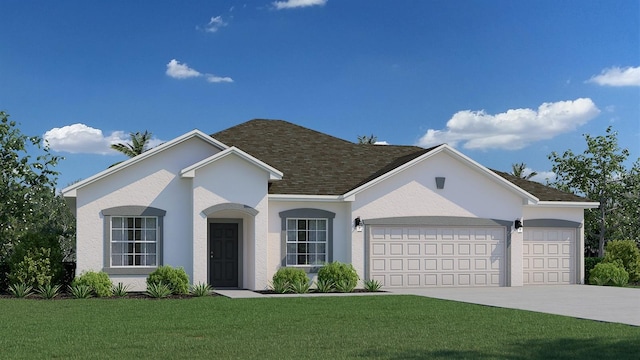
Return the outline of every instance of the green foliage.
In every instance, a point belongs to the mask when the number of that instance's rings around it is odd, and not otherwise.
[[[364,280],[364,289],[369,292],[375,292],[380,290],[382,286],[382,284],[376,280],[370,279],[366,279],[368,280]]]
[[[591,271],[589,280],[590,284],[601,285],[610,285],[623,286],[628,283],[629,275],[623,266],[621,260],[616,260],[612,262],[602,262],[596,265]]]
[[[50,283],[61,283],[64,273],[63,262],[62,264],[63,257],[58,240],[57,236],[49,234],[26,233],[16,242],[15,247],[9,261],[9,281],[12,283],[25,283],[35,288]]]
[[[270,284],[271,289],[275,292],[278,293],[286,293],[291,291],[291,284],[287,279],[282,277],[277,277],[279,278],[274,278]]]
[[[317,291],[323,293],[327,293],[333,291],[335,287],[333,281],[325,278],[326,279],[319,279],[316,281],[316,285]]]
[[[298,294],[304,294],[309,292],[311,284],[307,277],[307,280],[298,279],[291,283],[290,286],[291,291]]]
[[[373,145],[375,144],[377,140],[377,136],[374,136],[372,133],[370,136],[364,135],[358,135],[357,137],[359,146],[360,145]]]
[[[76,299],[86,299],[92,297],[93,293],[93,291],[91,287],[87,285],[81,284],[77,284],[69,286],[69,290],[72,296]]]
[[[629,277],[628,281],[635,282],[640,280],[640,250],[634,240],[617,240],[613,241],[609,241],[606,246],[605,256],[603,262],[613,262],[619,259],[627,273]]]
[[[59,197],[55,197],[56,177],[58,173],[53,169],[61,158],[50,154],[48,148],[42,146],[42,140],[36,136],[27,136],[21,133],[15,121],[10,121],[7,113],[0,111],[0,190],[0,247],[0,263],[6,262],[25,232],[56,235],[60,237],[71,236],[68,230],[72,230],[74,222],[71,216],[62,221],[58,217],[64,210],[68,216],[69,211]],[[39,152],[35,157],[26,151]]]
[[[339,287],[346,289],[350,287],[353,289],[357,284],[359,277],[352,264],[347,264],[336,261],[325,264],[318,272],[318,282],[323,281],[333,283],[335,290]]]
[[[274,282],[285,281],[291,284],[298,282],[309,282],[309,279],[306,273],[303,269],[290,267],[282,267],[273,275],[272,280]]]
[[[148,283],[146,293],[149,296],[155,298],[165,298],[171,295],[172,291],[170,287],[166,284],[162,282],[154,282],[152,283]]]
[[[205,283],[199,283],[191,287],[191,294],[197,297],[200,297],[212,295],[213,289],[209,284]]]
[[[598,255],[603,256],[605,242],[610,239],[621,238],[640,239],[640,158],[636,161],[631,170],[627,170],[624,164],[630,154],[628,149],[621,149],[618,145],[617,134],[611,127],[607,127],[606,135],[598,136],[584,135],[588,148],[581,154],[575,154],[569,149],[561,155],[553,151],[548,157],[553,163],[552,170],[556,175],[556,179],[551,185],[561,190],[570,192],[601,203],[599,208],[585,210],[585,226],[586,248],[598,249]]]
[[[115,286],[113,286],[113,294],[118,297],[123,297],[127,296],[129,287],[129,285],[125,285],[121,282],[120,282]]]
[[[180,267],[175,268],[168,265],[162,265],[155,270],[146,278],[147,285],[163,283],[167,285],[173,294],[189,294],[189,279],[184,269]]]
[[[355,288],[357,284],[357,280],[352,280],[342,279],[335,283],[335,290],[338,292],[344,293],[348,293],[352,292]]]
[[[37,289],[37,293],[44,299],[52,299],[59,295],[61,287],[61,285],[53,285],[49,283],[38,287]]]
[[[590,272],[594,267],[604,259],[603,257],[585,257],[584,260],[584,277],[588,282]]]
[[[33,292],[33,287],[24,283],[17,283],[9,286],[9,291],[14,297],[19,298],[24,298],[29,296],[34,293]]]
[[[113,292],[113,284],[111,280],[108,275],[102,271],[98,272],[90,271],[86,271],[79,276],[74,279],[71,286],[84,285],[89,286],[95,294],[99,297],[107,297],[112,296]]]

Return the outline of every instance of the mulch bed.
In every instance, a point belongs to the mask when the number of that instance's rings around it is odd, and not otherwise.
[[[187,294],[171,295],[167,297],[163,298],[155,298],[150,296],[143,292],[129,292],[126,296],[122,297],[115,296],[98,298],[99,297],[91,297],[91,299],[117,300],[118,299],[143,299],[152,300],[175,299],[189,299],[197,297],[191,294]],[[51,299],[46,299],[42,298],[39,294],[32,294],[25,299],[40,300],[77,300],[69,293],[59,293],[55,298]],[[0,292],[0,299],[15,299],[15,297],[9,293],[5,292]],[[214,293],[208,296],[220,296]]]

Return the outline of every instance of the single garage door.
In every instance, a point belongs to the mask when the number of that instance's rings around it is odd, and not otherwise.
[[[539,228],[525,227],[523,235],[523,282],[525,285],[546,284],[570,284],[575,283],[575,264],[574,260],[576,230],[569,228]]]
[[[368,260],[368,277],[378,281],[385,287],[430,287],[447,286],[454,287],[477,286],[503,286],[505,282],[506,263],[505,258],[505,227],[476,227],[470,228],[402,226],[369,226]]]

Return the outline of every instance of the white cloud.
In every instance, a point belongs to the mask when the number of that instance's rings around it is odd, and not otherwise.
[[[229,83],[233,82],[233,79],[229,77],[221,77],[214,75],[210,74],[206,74],[206,80],[211,83],[220,83],[225,82]]]
[[[445,129],[441,130],[430,129],[420,138],[418,145],[428,147],[443,143],[447,143],[453,146],[463,142],[463,148],[484,150],[489,149],[503,149],[512,150],[521,149],[537,141],[550,139],[560,134],[572,131],[591,120],[601,112],[590,98],[580,98],[573,101],[563,101],[552,103],[542,103],[537,110],[529,109],[511,109],[505,112],[494,115],[488,114],[483,110],[475,111],[466,110],[457,112],[447,123]]]
[[[302,7],[317,6],[322,6],[326,4],[328,0],[288,0],[284,1],[276,1],[272,3],[275,8],[279,10],[284,9],[298,8]]]
[[[118,153],[109,148],[111,144],[124,142],[128,142],[128,135],[121,131],[115,131],[106,137],[103,133],[102,130],[90,127],[84,124],[79,123],[58,128],[54,128],[46,132],[43,137],[44,140],[52,150],[59,152],[100,154],[102,155]]]
[[[183,79],[202,76],[202,74],[194,69],[188,67],[186,63],[182,64],[178,61],[176,59],[172,59],[166,66],[167,67],[166,74],[173,78],[179,79]]]
[[[627,86],[640,86],[640,66],[638,67],[627,67],[625,68],[615,67],[604,69],[598,76],[593,76],[586,82],[592,82],[604,86],[612,86],[616,87]]]
[[[542,171],[544,172],[539,172],[535,175],[529,179],[529,180],[537,182],[544,184],[546,184],[555,180],[556,176],[556,175],[553,171],[546,172]],[[527,167],[524,171],[525,174],[529,174],[533,171]]]
[[[221,16],[214,16],[216,17],[211,17],[209,23],[202,28],[205,32],[215,33],[216,32],[222,27],[228,26],[228,22],[224,21]],[[229,10],[232,11],[233,7]]]
[[[165,66],[167,67],[166,74],[170,77],[177,79],[183,79],[199,77],[205,77],[206,81],[213,83],[220,83],[225,82],[229,83],[233,82],[233,79],[229,77],[222,77],[218,76],[208,73],[202,73],[196,70],[191,68],[185,63],[181,63],[175,59],[173,59]]]

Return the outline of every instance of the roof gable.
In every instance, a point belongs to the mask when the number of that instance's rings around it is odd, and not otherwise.
[[[253,165],[269,173],[269,180],[278,180],[282,179],[283,174],[278,170],[235,147],[230,147],[184,169],[180,173],[182,177],[191,178],[195,177],[196,171],[224,158],[233,154],[239,157]]]
[[[227,149],[228,146],[200,131],[196,129],[189,132],[172,140],[157,146],[143,153],[104,170],[84,180],[78,182],[67,187],[62,190],[62,195],[65,197],[76,197],[77,190],[104,178],[112,174],[127,168],[157,154],[172,148],[177,145],[194,138],[197,138],[221,150]]]

